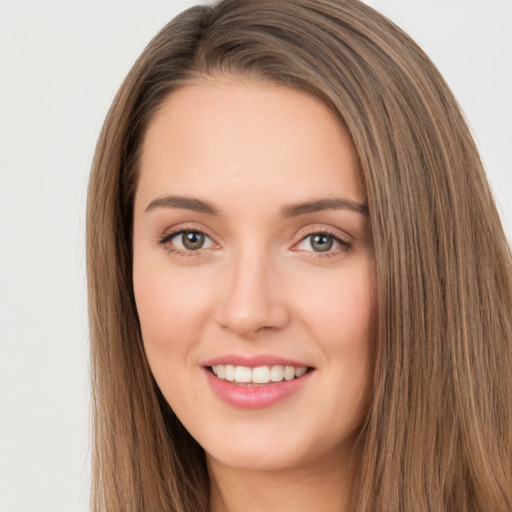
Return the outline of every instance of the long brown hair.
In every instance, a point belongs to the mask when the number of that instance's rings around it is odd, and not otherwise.
[[[224,74],[264,79],[308,92],[326,103],[339,118],[353,141],[366,190],[375,250],[379,319],[372,399],[361,437],[362,455],[352,511],[426,512],[430,511],[503,512],[512,510],[512,281],[511,256],[477,151],[456,101],[433,64],[406,34],[374,10],[355,0],[222,0],[214,5],[191,8],[170,22],[150,43],[128,74],[109,112],[98,143],[89,186],[87,225],[87,258],[92,359],[93,428],[93,482],[92,505],[93,511],[147,511],[204,512],[208,510],[208,478],[203,451],[174,416],[154,382],[144,354],[132,286],[132,215],[139,152],[145,130],[162,101],[176,89],[201,77]]]

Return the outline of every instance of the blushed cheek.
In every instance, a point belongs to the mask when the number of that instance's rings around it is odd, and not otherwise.
[[[346,372],[361,383],[363,388],[367,389],[367,381],[372,371],[376,329],[376,312],[372,274],[363,267],[352,271],[349,276],[332,281],[329,287],[326,282],[322,293],[315,293],[311,298],[310,303],[313,307],[309,312],[310,324],[315,332],[315,337],[333,362],[339,362],[342,372]]]
[[[165,268],[158,272],[158,267],[154,267],[152,272],[134,272],[135,298],[145,346],[148,354],[154,351],[160,354],[182,350],[186,350],[188,345],[195,339],[200,331],[200,326],[206,316],[211,301],[210,290],[186,276],[181,276],[179,272],[170,272]]]
[[[371,323],[372,324],[374,317],[374,302],[371,284],[364,272],[362,276],[354,275],[347,279],[340,279],[338,285],[325,286],[323,293],[316,293],[312,301],[315,305],[316,315],[324,318],[325,325],[331,326],[337,330],[343,332],[351,331],[355,334],[359,332],[362,337]]]

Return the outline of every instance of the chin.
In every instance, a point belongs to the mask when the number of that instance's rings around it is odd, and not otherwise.
[[[346,440],[341,442],[339,438],[335,440],[328,431],[322,440],[313,434],[320,429],[304,425],[304,430],[298,431],[296,422],[289,422],[284,424],[277,425],[273,428],[265,428],[261,425],[249,428],[238,425],[236,429],[224,429],[221,440],[208,437],[198,440],[205,449],[209,463],[250,471],[291,471],[311,468],[317,465],[325,467],[326,460],[330,460],[335,464],[343,459],[343,454],[352,450],[355,434],[348,436]]]
[[[288,470],[301,467],[305,464],[308,458],[304,453],[301,457],[293,448],[280,447],[275,445],[268,446],[259,442],[257,443],[246,443],[237,445],[226,450],[214,449],[213,452],[206,452],[207,458],[210,462],[238,469],[239,470],[263,472]]]

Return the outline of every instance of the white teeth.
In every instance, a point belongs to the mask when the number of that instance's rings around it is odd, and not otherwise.
[[[217,368],[217,376],[221,379],[225,379],[226,377],[226,373],[225,368],[223,365],[219,365]]]
[[[235,369],[234,365],[225,365],[225,378],[227,381],[231,381],[231,382],[235,380]],[[223,365],[218,365],[221,366]]]
[[[247,383],[251,382],[251,377],[252,377],[251,373],[251,368],[242,366],[236,366],[235,369],[235,381],[241,383]],[[218,365],[221,366],[223,365]]]
[[[270,370],[270,380],[273,382],[279,382],[283,380],[284,378],[284,367],[280,365],[274,365]]]
[[[307,367],[298,367],[277,365],[271,366],[263,366],[252,368],[243,366],[225,365],[215,365],[211,367],[213,372],[218,378],[225,380],[238,383],[245,383],[266,384],[270,382],[280,382],[284,380],[289,381],[302,376],[307,372]]]
[[[295,369],[295,377],[299,378],[307,372],[307,368],[303,367],[300,367]]]
[[[295,369],[294,367],[286,366],[284,370],[284,377],[287,381],[291,380],[295,378]]]
[[[270,380],[270,370],[268,366],[260,366],[262,367],[257,367],[252,369],[252,379],[251,377],[252,382],[257,383],[268,383]]]

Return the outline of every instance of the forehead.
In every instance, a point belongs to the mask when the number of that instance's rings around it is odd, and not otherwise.
[[[360,185],[357,172],[357,159],[349,137],[334,114],[320,101],[304,92],[262,81],[226,78],[204,81],[184,86],[166,99],[148,127],[141,152],[139,187],[136,195],[152,196],[167,193],[190,195],[192,189],[197,196],[217,194],[220,201],[228,192],[230,197],[248,197],[258,195],[282,201],[284,193],[292,194],[294,200],[307,200],[314,196],[342,195],[357,201],[364,200],[364,191]]]

